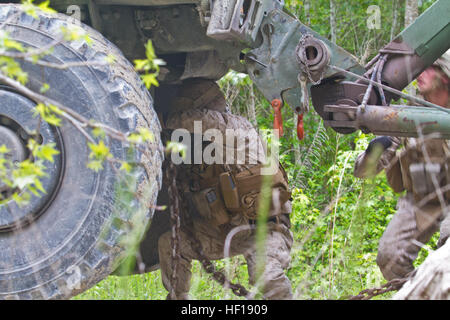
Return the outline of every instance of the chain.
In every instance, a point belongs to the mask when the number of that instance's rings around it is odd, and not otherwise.
[[[226,289],[229,287],[236,296],[245,297],[249,297],[249,291],[245,287],[238,283],[231,283],[223,272],[216,269],[216,266],[207,258],[203,252],[203,249],[200,242],[196,239],[192,232],[189,235],[191,239],[192,246],[198,257],[198,259],[207,273],[209,273],[215,281],[216,281]]]
[[[314,38],[313,34],[306,33],[304,34],[303,34],[299,42],[299,45],[297,49],[297,55],[295,56],[299,57],[298,53],[301,51],[302,56],[305,62],[307,60],[306,57],[306,52],[305,48],[306,44],[306,40],[311,37]],[[304,70],[309,80],[312,84],[313,85],[317,85],[321,83],[324,75],[325,75],[325,72],[326,68],[324,68],[324,69],[320,76],[318,81],[313,80],[312,76],[311,71],[308,64],[307,63],[303,63],[300,61],[304,66]]]
[[[369,100],[373,88],[373,84],[376,79],[377,74],[379,65],[381,60],[378,60],[375,65],[370,77],[371,81],[368,86],[364,95],[363,102],[362,100],[361,107],[361,111],[364,112],[367,104]]]
[[[175,165],[172,162],[168,161],[169,162],[166,168],[166,177],[169,188],[171,222],[172,228],[172,268],[173,272],[171,278],[171,291],[168,296],[175,299],[174,287],[175,289],[177,267],[180,257],[179,249],[181,224],[180,203],[181,203],[183,207],[181,213],[185,213],[183,216],[183,224],[187,227],[182,229],[188,236],[189,240],[194,251],[197,255],[200,262],[207,273],[211,274],[213,279],[223,286],[225,289],[230,288],[236,296],[245,297],[249,297],[249,292],[245,287],[238,283],[231,283],[223,272],[217,270],[215,266],[206,256],[203,251],[203,247],[192,231],[193,229],[193,223],[190,214],[190,209],[194,207],[192,206],[179,195],[184,193],[178,190],[176,178],[177,172]]]
[[[373,68],[368,71],[365,75],[371,80],[368,86],[363,99],[361,106],[361,110],[364,112],[366,106],[370,97],[375,81],[378,85],[382,85],[382,72],[386,61],[388,56],[387,54],[383,55],[378,55],[376,60],[372,60]],[[383,106],[387,106],[387,101],[384,92],[383,87],[377,86],[378,91],[380,95],[381,101]]]
[[[170,211],[171,233],[172,259],[172,273],[170,281],[171,285],[169,295],[170,299],[175,299],[176,297],[175,291],[177,270],[180,257],[179,249],[180,237],[180,226],[179,197],[178,190],[176,182],[177,172],[175,165],[169,160],[165,162],[166,164],[165,176],[168,187],[168,192],[170,200]]]
[[[306,78],[302,77],[301,76],[299,80],[302,90],[302,107],[301,111],[306,114],[309,110],[309,106],[310,100],[309,93],[307,85]],[[297,109],[297,113],[299,113]]]
[[[348,300],[369,300],[374,297],[380,295],[393,291],[397,291],[402,288],[402,286],[410,279],[409,275],[404,278],[400,279],[394,279],[386,283],[380,287],[378,288],[374,288],[362,290],[358,295],[349,297]]]
[[[380,63],[378,67],[377,77],[377,81],[380,85],[382,82],[382,74],[384,67],[385,64],[387,60],[388,56],[387,53],[380,58]],[[382,104],[383,106],[387,106],[387,102],[385,94],[383,88],[379,87],[377,87],[380,95],[381,96]]]

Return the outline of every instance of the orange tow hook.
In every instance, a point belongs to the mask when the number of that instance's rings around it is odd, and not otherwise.
[[[298,114],[297,127],[297,136],[299,140],[303,140],[304,138],[304,129],[303,118],[303,114],[301,113],[302,114]]]
[[[282,136],[283,136],[283,121],[281,111],[281,109],[283,105],[282,101],[278,99],[274,99],[271,103],[272,106],[274,110],[274,129],[279,131],[279,137]]]

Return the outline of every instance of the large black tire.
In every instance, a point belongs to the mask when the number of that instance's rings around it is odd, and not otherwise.
[[[29,76],[28,87],[38,92],[44,81],[51,85],[47,96],[71,108],[86,118],[93,119],[126,133],[135,131],[140,128],[148,128],[154,135],[156,141],[145,146],[145,150],[133,154],[131,160],[144,164],[132,172],[131,177],[137,177],[135,187],[140,195],[146,197],[145,212],[142,218],[143,204],[136,199],[126,202],[120,194],[122,182],[111,164],[105,164],[105,169],[97,173],[86,167],[90,151],[84,138],[78,130],[66,121],[57,131],[62,142],[61,151],[64,157],[61,179],[53,197],[44,210],[31,222],[15,230],[1,230],[0,235],[0,299],[66,299],[86,290],[110,274],[125,255],[126,246],[123,237],[133,231],[137,224],[142,228],[150,221],[161,184],[161,167],[163,156],[160,138],[160,125],[153,109],[153,100],[131,65],[116,47],[95,30],[83,25],[92,40],[91,45],[82,40],[59,44],[45,60],[56,63],[101,61],[111,53],[117,58],[113,65],[91,65],[61,70],[40,67],[29,63],[23,63],[23,67]],[[13,39],[29,46],[40,48],[57,39],[61,26],[71,26],[72,21],[64,15],[52,15],[40,12],[38,20],[20,11],[20,5],[0,5],[0,25],[8,20],[5,28]],[[106,137],[106,142],[115,158],[130,160],[126,144]],[[0,115],[2,110],[2,101],[0,96]]]

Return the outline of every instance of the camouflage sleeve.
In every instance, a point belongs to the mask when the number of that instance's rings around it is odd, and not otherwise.
[[[251,123],[245,117],[204,108],[202,109],[191,109],[180,112],[174,112],[170,113],[166,122],[166,128],[174,130],[179,129],[184,129],[193,134],[202,135],[204,141],[213,141],[210,150],[216,150],[219,158],[223,156],[234,164],[258,164],[267,162],[263,142],[257,131]]]
[[[384,169],[388,168],[391,164],[394,159],[397,149],[401,146],[402,142],[401,138],[395,137],[390,137],[392,141],[392,145],[382,153],[379,159],[371,159],[370,155],[364,152],[359,155],[355,161],[354,172],[354,176],[361,178],[368,178],[376,175]],[[376,161],[376,167],[374,171],[371,167],[371,163],[375,163]]]

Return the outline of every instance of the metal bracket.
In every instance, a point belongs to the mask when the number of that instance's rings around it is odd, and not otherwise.
[[[304,25],[294,17],[280,10],[272,10],[262,22],[261,27],[263,42],[259,47],[250,51],[245,57],[247,72],[260,91],[268,101],[281,100],[294,110],[300,113],[304,112],[302,105],[303,89],[300,83],[302,76],[308,74],[306,66],[310,69],[311,75],[315,80],[315,72],[323,79],[335,77],[339,74],[327,66],[331,65],[338,65],[347,70],[352,70],[356,73],[363,74],[365,70],[352,55]],[[308,34],[308,42],[301,43]],[[308,89],[313,85],[309,82]]]
[[[88,3],[88,7],[91,24],[92,27],[101,33],[102,33],[102,28],[101,17],[100,17],[98,4],[94,1],[96,0],[89,0]]]
[[[283,2],[271,0],[216,0],[214,2],[210,21],[207,32],[209,37],[219,40],[236,40],[247,44],[252,47],[256,42],[261,23],[263,19],[268,13],[274,9],[282,7]]]

